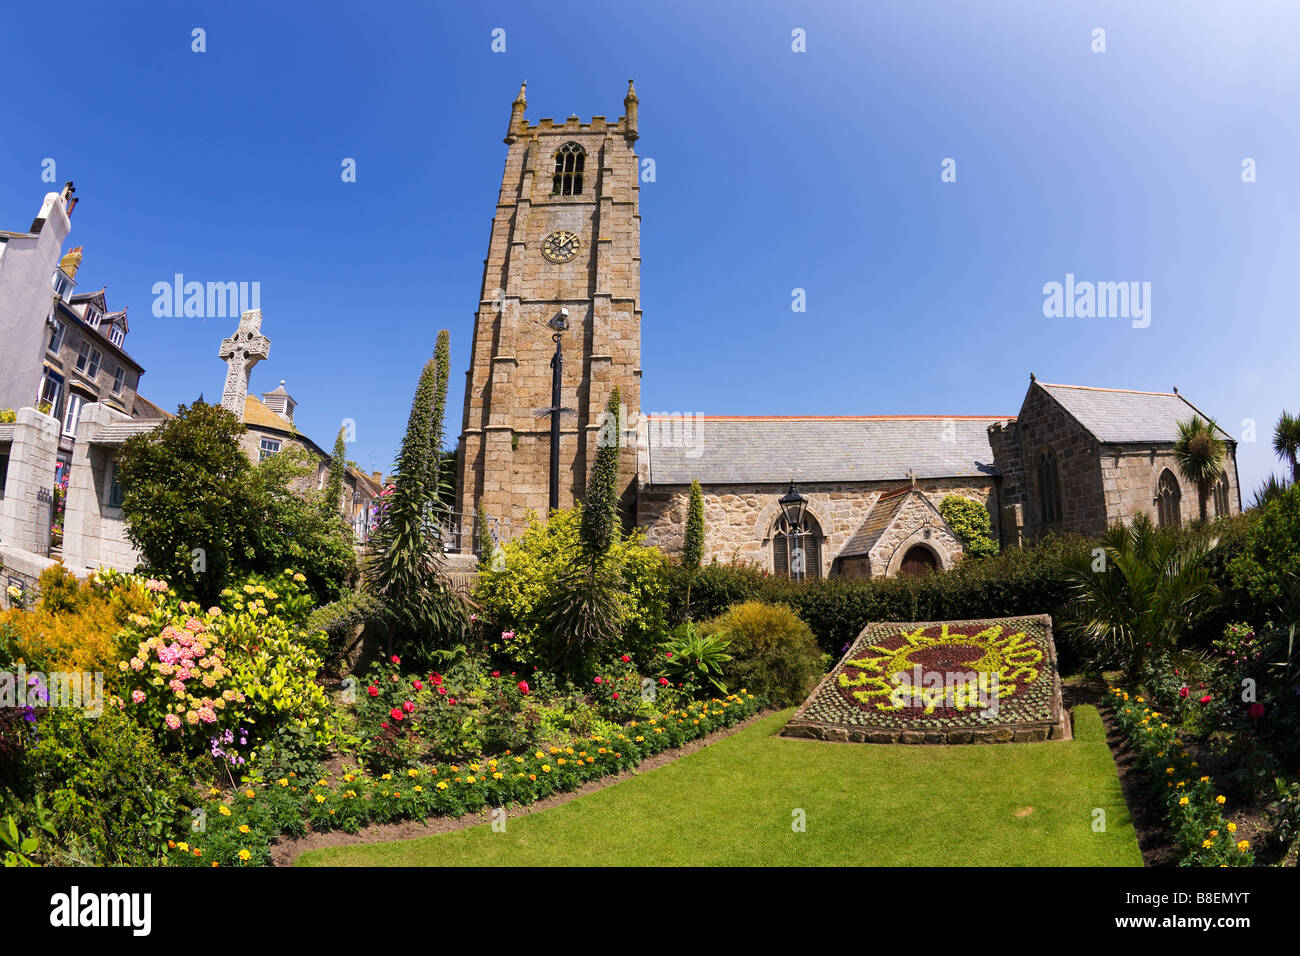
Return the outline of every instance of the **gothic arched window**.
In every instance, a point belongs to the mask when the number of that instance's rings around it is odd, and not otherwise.
[[[586,152],[580,144],[571,141],[564,144],[555,152],[555,160],[552,195],[573,196],[582,194]]]
[[[1225,475],[1216,485],[1214,489],[1214,500],[1216,517],[1224,517],[1229,516],[1230,512],[1229,495],[1229,484]]]
[[[1038,510],[1040,523],[1043,528],[1050,528],[1060,523],[1062,515],[1060,481],[1055,453],[1051,449],[1045,448],[1039,451],[1037,464]]]
[[[1181,526],[1180,508],[1181,498],[1181,491],[1178,483],[1172,472],[1167,467],[1161,474],[1158,480],[1155,498],[1158,524],[1162,527],[1177,528]]]
[[[784,515],[779,516],[773,526],[771,537],[772,543],[772,566],[774,574],[796,580],[815,580],[821,577],[821,543],[822,534],[819,524],[812,515],[804,512],[802,534],[792,535]]]

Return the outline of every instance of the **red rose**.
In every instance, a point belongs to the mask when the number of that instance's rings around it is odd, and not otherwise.
[[[400,665],[400,659],[397,655],[393,655],[390,660],[392,664],[396,665]]]
[[[1180,698],[1187,698],[1190,692],[1188,687],[1184,686],[1180,688],[1179,693]]]
[[[615,699],[618,699],[620,695],[619,694],[618,692],[614,692],[612,696],[614,700]]]
[[[379,692],[377,686],[371,685],[368,689],[369,696],[374,697],[378,696]]]
[[[1208,704],[1212,699],[1212,695],[1207,694],[1200,699],[1200,704],[1204,705]]]
[[[408,714],[414,712],[415,706],[412,702],[408,700],[402,705],[402,709]]]
[[[599,684],[603,683],[602,678],[598,676],[594,679],[595,684]]]
[[[446,691],[445,687],[439,686],[438,689],[438,693],[443,695],[445,696],[447,692]]]
[[[625,663],[631,662],[630,656],[625,654],[621,656],[620,660]]]
[[[449,703],[449,704],[453,706],[457,703],[455,698],[450,698]]]
[[[500,672],[499,670],[497,671],[493,671],[491,675],[494,678],[499,678],[500,676]]]
[[[434,673],[430,678],[431,683],[435,686],[439,686],[443,683],[443,679],[440,674]]]
[[[662,686],[669,686],[669,681],[665,678],[660,677],[659,684]]]
[[[667,652],[666,656],[669,660],[670,659],[674,656],[672,652]]]
[[[386,721],[381,723],[381,728],[386,729],[390,726],[389,725]]]
[[[519,690],[525,695],[529,694],[530,689],[527,681],[519,681],[518,686]]]
[[[413,682],[413,686],[415,690],[423,690],[424,683],[417,679]]]

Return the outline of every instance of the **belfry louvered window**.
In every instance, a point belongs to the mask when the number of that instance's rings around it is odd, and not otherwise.
[[[802,534],[792,535],[784,516],[779,516],[773,527],[772,542],[773,573],[778,576],[787,577],[793,580],[815,580],[821,578],[821,561],[820,542],[822,534],[819,524],[811,515],[804,513]]]
[[[573,196],[582,195],[586,153],[582,146],[574,142],[567,142],[556,151],[552,195]]]
[[[1158,522],[1159,526],[1178,529],[1181,525],[1180,507],[1181,497],[1181,491],[1178,483],[1172,472],[1166,468],[1159,477],[1155,498]]]

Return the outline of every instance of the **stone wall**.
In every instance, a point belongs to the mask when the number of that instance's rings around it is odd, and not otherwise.
[[[1015,424],[1004,429],[1004,442],[1013,442],[1019,453],[1016,467],[1021,470],[1018,489],[1004,488],[1004,502],[1015,503],[1017,493],[1024,505],[1023,514],[1026,538],[1039,537],[1048,530],[1094,535],[1106,530],[1107,510],[1099,454],[1099,445],[1095,438],[1036,383],[1031,384]],[[1038,487],[1038,455],[1043,448],[1050,448],[1055,453],[1060,490],[1061,520],[1053,529],[1042,527],[1039,508],[1044,491]],[[995,459],[1004,474],[1010,470],[1003,459]],[[1015,431],[1014,438],[1005,433]]]
[[[0,502],[0,543],[7,547],[43,555],[49,548],[55,462],[61,430],[59,420],[27,407],[18,409],[8,449],[8,464],[3,498]]]
[[[705,562],[749,561],[771,570],[771,530],[779,512],[778,499],[789,489],[787,484],[764,485],[702,486],[705,522]],[[829,576],[834,559],[853,536],[882,492],[898,488],[900,481],[885,482],[835,483],[800,486],[799,491],[809,499],[808,514],[816,520],[824,536],[821,549],[822,577]],[[641,486],[637,492],[637,525],[645,530],[648,542],[671,554],[680,554],[683,545],[689,486]],[[995,479],[941,478],[918,480],[918,488],[936,508],[947,494],[958,494],[980,502],[989,508],[995,541],[999,533]]]
[[[907,553],[914,546],[925,547],[936,559],[939,570],[951,570],[961,559],[964,550],[961,542],[933,511],[916,495],[910,495],[893,520],[870,551],[870,572],[873,577],[892,576],[898,572]],[[932,503],[937,510],[942,495]]]
[[[1181,492],[1180,509],[1181,522],[1186,525],[1199,519],[1199,500],[1196,486],[1188,482],[1181,476],[1172,452],[1172,444],[1108,445],[1102,447],[1100,462],[1106,496],[1106,518],[1109,523],[1129,522],[1138,514],[1145,514],[1153,521],[1157,520],[1155,497],[1158,482],[1163,470],[1169,469],[1177,481]],[[1228,501],[1230,514],[1240,514],[1240,487],[1238,481],[1234,443],[1230,448],[1225,463],[1229,488]],[[1217,518],[1213,492],[1207,500],[1207,518]]]

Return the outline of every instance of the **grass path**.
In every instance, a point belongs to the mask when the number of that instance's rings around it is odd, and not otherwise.
[[[417,840],[322,849],[302,854],[298,866],[602,865],[993,865],[1141,866],[1142,860],[1098,712],[1082,705],[1074,710],[1074,740],[1041,743],[955,746],[837,744],[777,737],[791,711],[775,714],[688,757],[549,810],[508,820],[503,834],[483,825]],[[1105,832],[1093,832],[1094,809],[1105,810]],[[796,809],[805,814],[806,832],[793,832]]]

